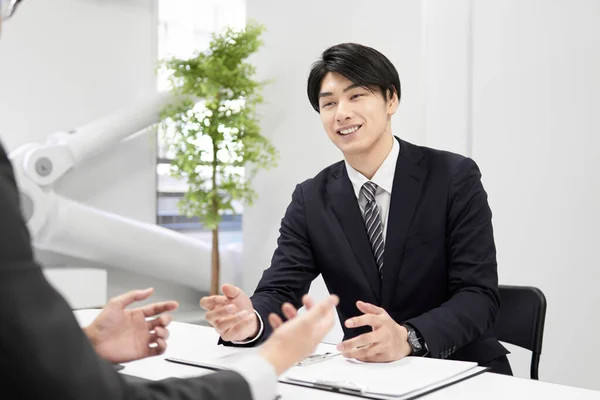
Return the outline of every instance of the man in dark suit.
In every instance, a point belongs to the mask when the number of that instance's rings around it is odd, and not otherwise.
[[[270,328],[277,329],[257,355],[243,359],[230,371],[224,371],[193,379],[174,379],[135,385],[127,382],[113,367],[113,363],[126,362],[163,353],[166,347],[170,317],[163,313],[177,308],[177,302],[154,303],[140,308],[126,309],[132,303],[148,298],[152,293],[151,289],[131,292],[111,299],[91,325],[82,330],[67,303],[47,281],[40,267],[34,260],[29,234],[20,210],[19,196],[12,168],[4,150],[0,144],[0,299],[2,328],[0,332],[0,382],[2,390],[18,398],[93,399],[273,399],[275,394],[276,376],[313,352],[318,344],[333,325],[333,308],[339,300],[333,296],[315,306],[307,295],[304,301],[309,310],[306,315],[284,324],[276,315],[269,316]],[[20,0],[0,0],[0,24],[14,13]]]
[[[400,82],[395,67],[384,55],[372,48],[346,42],[327,49],[313,66],[308,79],[308,98],[320,116],[327,135],[342,152],[345,160],[329,166],[313,178],[297,185],[281,224],[278,247],[251,300],[238,288],[225,285],[218,307],[207,307],[205,299],[200,305],[208,310],[207,318],[220,334],[223,341],[239,345],[253,345],[268,337],[272,330],[262,321],[270,312],[277,312],[283,302],[298,308],[299,300],[308,290],[313,279],[321,273],[329,291],[341,297],[337,310],[344,329],[344,341],[337,346],[344,356],[372,362],[394,361],[409,355],[475,361],[498,373],[512,374],[506,355],[508,351],[495,339],[493,331],[499,308],[496,255],[490,211],[478,168],[473,160],[459,155],[414,145],[392,135],[391,118],[399,106]],[[228,316],[240,310],[253,311],[243,322]]]

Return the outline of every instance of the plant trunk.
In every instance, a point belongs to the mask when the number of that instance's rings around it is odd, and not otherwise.
[[[219,229],[218,225],[212,230],[212,260],[211,283],[211,295],[217,295],[219,292],[220,260],[219,253]],[[217,192],[217,182],[216,178],[217,172],[217,157],[218,145],[213,137],[213,152],[212,175],[212,189],[215,195],[213,198],[212,210],[215,216],[218,215],[219,209],[218,200],[216,196]]]
[[[219,230],[217,226],[216,228],[212,230],[212,261],[211,284],[211,295],[215,295],[219,293],[219,280],[220,270],[219,247]]]

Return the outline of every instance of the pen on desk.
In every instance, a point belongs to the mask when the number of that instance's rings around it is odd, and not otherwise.
[[[314,354],[309,356],[295,365],[300,366],[304,366],[309,365],[323,361],[324,361],[337,356],[341,354],[342,353],[337,353],[325,352],[327,353],[319,354]]]
[[[296,364],[298,366],[304,366],[313,364],[331,359],[338,356],[344,354],[340,352],[335,353],[327,352],[322,354],[314,354],[309,356],[305,359],[301,361]],[[357,349],[365,347],[370,345],[369,344],[365,344],[367,345],[358,346]]]

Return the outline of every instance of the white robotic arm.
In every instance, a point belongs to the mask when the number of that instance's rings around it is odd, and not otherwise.
[[[82,162],[110,148],[127,137],[157,123],[162,107],[175,100],[169,91],[143,101],[117,113],[83,126],[69,133],[61,132],[52,135],[46,143],[41,145],[34,145],[27,149],[23,159],[26,175],[38,185],[43,186],[51,185],[73,167]]]
[[[210,245],[153,224],[143,223],[76,202],[54,192],[54,183],[81,163],[111,148],[127,137],[148,128],[158,121],[161,107],[174,100],[168,92],[144,101],[120,112],[76,129],[74,132],[53,134],[45,144],[25,144],[9,154],[21,194],[23,213],[36,248],[50,251],[128,270],[204,290],[208,289],[210,281]]]

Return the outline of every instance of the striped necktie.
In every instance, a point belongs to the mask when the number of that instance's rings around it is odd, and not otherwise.
[[[383,261],[384,245],[383,230],[382,223],[378,207],[375,198],[375,194],[378,187],[375,183],[368,181],[361,187],[361,192],[367,201],[364,216],[365,224],[368,236],[372,247],[373,253],[380,275],[382,274]]]

